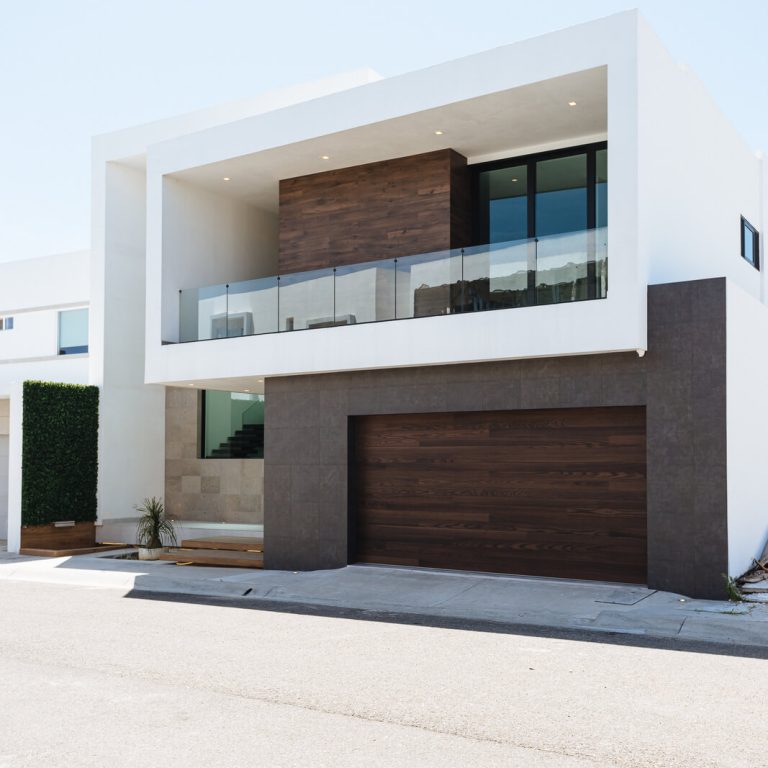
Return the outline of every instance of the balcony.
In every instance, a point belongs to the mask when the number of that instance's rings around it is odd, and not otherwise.
[[[525,240],[492,244],[354,264],[179,291],[179,341],[186,342],[313,329],[443,315],[469,313],[601,299],[607,297],[607,227]]]

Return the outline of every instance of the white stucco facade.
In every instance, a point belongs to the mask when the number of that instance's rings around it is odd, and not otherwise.
[[[103,137],[94,141],[94,217],[91,382],[104,384],[99,516],[121,518],[136,497],[161,492],[163,471],[162,384],[257,391],[268,376],[629,351],[647,350],[646,295],[650,284],[726,276],[730,297],[744,295],[744,306],[728,312],[737,326],[744,312],[763,313],[765,275],[740,257],[740,215],[762,232],[767,224],[764,159],[746,146],[693,74],[673,60],[637,12],[627,12],[405,75],[381,80],[367,72],[225,113],[209,112]],[[278,180],[450,147],[468,158],[468,164],[608,140],[609,288],[605,300],[376,323],[180,343],[180,292],[276,275]],[[768,500],[761,491],[729,482],[730,571],[738,572],[760,535],[749,521]],[[734,368],[729,374],[729,466],[744,449],[735,394],[745,355],[730,350]],[[266,293],[257,299],[244,294],[234,297],[231,311],[249,313],[259,325],[259,311],[274,311]],[[357,276],[359,295],[376,296],[388,277]],[[127,410],[139,415],[118,442],[109,426]],[[200,332],[224,306],[222,298],[211,298]],[[295,294],[298,308],[321,300],[320,295]],[[123,481],[125,466],[131,467],[133,483]],[[143,326],[136,313],[145,305]]]
[[[86,251],[72,253],[0,263],[0,318],[4,319],[4,330],[0,330],[0,539],[7,539],[9,548],[17,550],[21,515],[21,424],[22,420],[21,387],[25,380],[40,380],[80,384],[89,383],[88,353],[63,355],[59,353],[59,313],[90,307],[90,254]],[[12,318],[12,329],[8,329],[7,318]]]
[[[0,312],[16,315],[15,336],[0,334],[0,399],[8,399],[7,415],[0,411],[0,442],[6,425],[8,462],[9,544],[18,519],[14,499],[20,498],[21,381],[32,378],[89,383],[100,386],[99,522],[117,531],[142,497],[163,496],[165,472],[165,385],[259,392],[266,377],[621,352],[644,353],[648,349],[647,286],[721,276],[728,280],[728,571],[742,572],[765,542],[768,491],[759,483],[764,415],[753,404],[752,381],[768,381],[768,371],[753,354],[755,333],[768,324],[766,274],[740,257],[740,216],[765,233],[768,170],[763,157],[746,146],[693,74],[673,60],[637,12],[628,12],[386,80],[366,70],[235,104],[95,138],[93,145],[92,251],[57,261],[0,266],[12,279],[0,283]],[[186,343],[185,336],[206,333],[215,314],[241,312],[261,327],[269,324],[259,313],[276,312],[277,296],[238,294],[225,304],[219,295],[198,302],[206,316],[185,330],[180,322],[180,292],[275,276],[278,270],[279,180],[451,148],[470,164],[608,141],[608,292],[599,300],[372,323],[394,274],[375,267],[346,278],[347,299],[356,324],[315,328],[303,333],[267,333]],[[50,333],[61,307],[90,307],[89,356],[60,360]],[[321,292],[285,289],[283,313],[321,319],[327,314]],[[407,277],[416,285],[429,280],[425,268]],[[28,284],[28,293],[4,286]],[[35,268],[47,279],[34,281]]]

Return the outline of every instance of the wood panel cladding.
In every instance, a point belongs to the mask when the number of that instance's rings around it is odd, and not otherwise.
[[[402,565],[642,583],[647,581],[646,445],[645,409],[641,407],[590,408],[368,416],[355,418],[352,475],[352,521],[357,543],[356,561]]]
[[[76,522],[73,526],[58,527],[53,524],[30,526],[22,526],[20,544],[22,549],[50,549],[59,550],[95,547],[96,538],[94,522]]]
[[[428,153],[330,171],[281,181],[279,195],[279,269],[281,274],[404,256],[464,246],[470,244],[472,219],[470,178],[464,157],[450,148]]]

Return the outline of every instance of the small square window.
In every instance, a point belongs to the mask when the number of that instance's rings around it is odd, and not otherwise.
[[[6,330],[12,330],[14,326],[14,318],[10,316],[8,317],[0,317],[0,331]]]
[[[742,215],[741,220],[741,253],[742,257],[759,270],[760,269],[759,254],[759,233]]]

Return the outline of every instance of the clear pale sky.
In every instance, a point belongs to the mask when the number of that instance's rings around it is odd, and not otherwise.
[[[687,63],[700,77],[751,147],[768,151],[768,2],[764,0],[651,0],[637,3],[608,0],[376,0],[0,0],[3,21],[0,27],[0,261],[87,248],[90,243],[90,136],[232,100],[248,98],[259,92],[366,66],[387,76],[430,65],[638,6],[677,60]]]

